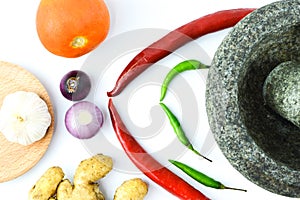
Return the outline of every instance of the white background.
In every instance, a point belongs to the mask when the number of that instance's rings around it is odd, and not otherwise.
[[[69,71],[75,69],[80,69],[88,55],[77,58],[69,59],[56,56],[46,51],[38,39],[35,27],[35,16],[39,1],[35,0],[22,1],[18,0],[11,0],[7,1],[1,0],[0,5],[0,59],[17,64],[29,70],[42,82],[48,91],[55,109],[56,126],[52,141],[46,153],[37,165],[23,175],[11,181],[4,183],[0,183],[0,189],[1,199],[16,200],[25,200],[30,189],[45,170],[52,166],[57,165],[61,166],[65,172],[67,178],[71,179],[78,164],[82,160],[88,158],[90,154],[79,139],[72,137],[66,130],[64,123],[64,113],[72,103],[63,98],[59,90],[59,83],[62,76]],[[158,28],[172,30],[190,21],[205,15],[219,10],[235,8],[260,7],[274,1],[272,0],[226,0],[220,1],[214,0],[208,1],[196,0],[106,0],[111,16],[111,28],[107,39],[124,32],[136,29],[149,28]],[[207,155],[215,162],[209,163],[203,160],[191,160],[189,153],[181,159],[185,162],[229,186],[247,189],[247,193],[236,191],[211,189],[201,185],[190,179],[176,169],[170,166],[172,170],[187,180],[211,199],[220,200],[261,199],[284,200],[288,198],[271,193],[257,186],[246,179],[231,166],[222,154],[216,145]],[[145,199],[178,199],[141,174],[132,174],[122,173],[114,170],[100,182],[102,189],[108,200],[112,199],[116,187],[125,180],[137,176],[143,178],[149,185],[149,192]],[[225,30],[212,34],[196,40],[212,59],[218,46],[229,30]],[[111,131],[110,122],[106,107],[107,98],[98,104],[103,110],[106,117],[104,126]],[[112,89],[112,85],[106,86],[107,90]],[[117,161],[119,157],[112,157]],[[115,78],[119,75],[115,74]]]

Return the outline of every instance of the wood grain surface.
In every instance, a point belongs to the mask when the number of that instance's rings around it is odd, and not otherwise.
[[[0,107],[2,103],[5,96],[11,93],[18,91],[28,91],[37,93],[46,103],[50,112],[52,119],[51,123],[44,138],[30,145],[25,146],[7,141],[5,137],[0,133],[0,182],[8,181],[18,177],[22,175],[36,165],[42,157],[46,151],[48,147],[52,137],[54,130],[54,116],[53,107],[49,96],[46,90],[39,80],[32,74],[23,68],[17,65],[11,63],[0,61]]]

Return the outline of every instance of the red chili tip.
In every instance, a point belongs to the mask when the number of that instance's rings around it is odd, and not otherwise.
[[[109,91],[111,92],[107,92],[107,96],[109,97],[113,97],[114,95],[113,96],[113,91]]]
[[[109,92],[107,92],[107,96],[109,97],[113,97],[118,95],[120,92],[115,92],[117,91],[113,90]]]
[[[125,86],[123,87],[121,87],[116,84],[113,89],[114,90],[112,90],[108,92],[107,91],[107,96],[110,97],[114,97],[120,94],[122,90]]]

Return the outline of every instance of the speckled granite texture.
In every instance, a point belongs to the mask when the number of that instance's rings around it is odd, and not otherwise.
[[[236,25],[226,37],[215,54],[208,76],[206,96],[206,106],[210,127],[220,148],[231,164],[242,174],[252,182],[271,192],[290,197],[300,197],[300,128],[276,113],[264,103],[263,92],[263,85],[270,72],[281,63],[289,61],[300,62],[300,0],[282,0],[263,7],[253,12]]]
[[[272,70],[266,79],[263,86],[263,93],[264,99],[266,104],[280,115],[294,124],[300,128],[300,63],[292,61],[288,61],[280,64]]]

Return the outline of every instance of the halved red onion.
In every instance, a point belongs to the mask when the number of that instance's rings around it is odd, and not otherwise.
[[[81,139],[88,139],[96,135],[100,128],[102,127],[104,119],[102,111],[94,104],[88,101],[82,101],[77,103],[76,103],[71,106],[66,113],[65,118],[65,125],[69,133],[75,137]]]

